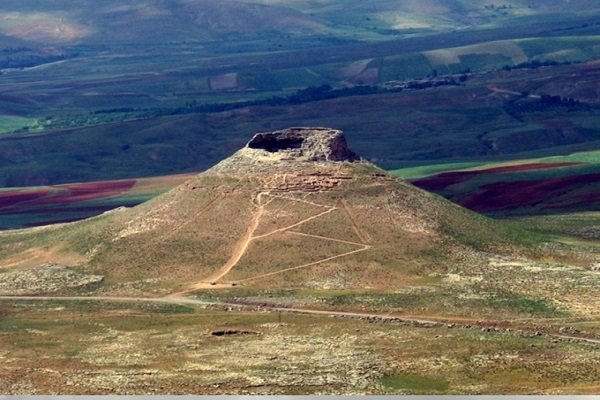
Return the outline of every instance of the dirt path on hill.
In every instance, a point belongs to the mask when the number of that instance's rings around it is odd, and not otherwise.
[[[254,234],[259,225],[265,210],[264,211],[265,204],[262,203],[262,193],[257,197],[258,207],[254,213],[251,221],[246,233],[236,245],[230,259],[217,271],[212,275],[211,275],[203,281],[193,286],[192,290],[205,287],[207,281],[210,286],[210,282],[215,282],[219,280],[229,273],[239,262],[246,252],[251,242],[255,239]]]
[[[245,234],[235,246],[232,254],[226,263],[214,273],[201,281],[180,292],[172,294],[168,298],[175,298],[182,297],[189,293],[200,289],[220,287],[230,287],[230,285],[218,285],[217,281],[221,279],[231,271],[239,262],[246,252],[250,244],[254,239],[254,233],[258,227],[265,210],[264,209],[273,199],[263,203],[263,196],[268,195],[268,192],[261,192],[252,200],[257,209],[253,213],[251,221]]]
[[[328,214],[340,210],[338,207],[329,205],[316,203],[305,199],[300,199],[289,196],[272,195],[270,191],[261,192],[252,200],[256,209],[253,213],[251,221],[245,234],[234,247],[233,252],[227,262],[214,273],[181,292],[175,293],[168,297],[173,298],[182,297],[196,290],[203,289],[215,289],[231,287],[233,285],[219,282],[233,270],[247,252],[250,245],[253,241],[263,239],[276,234],[288,232],[299,236],[310,237],[322,240],[344,243],[360,247],[359,249],[325,258],[317,261],[281,270],[248,278],[235,283],[248,282],[287,272],[310,267],[316,265],[339,258],[348,256],[369,250],[372,246],[364,244],[372,239],[361,230],[348,209],[347,204],[343,203],[345,212],[362,243],[347,241],[340,239],[294,232],[290,230],[309,222],[323,217]],[[302,220],[287,226],[275,229],[262,235],[254,235],[266,211],[266,207],[276,199],[280,199],[297,202],[320,208],[325,210]],[[271,197],[265,202],[264,197]]]

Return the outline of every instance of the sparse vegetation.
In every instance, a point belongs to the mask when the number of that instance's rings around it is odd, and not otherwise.
[[[555,305],[551,302],[545,299],[536,299],[505,291],[501,290],[489,295],[487,299],[488,304],[494,308],[505,309],[515,312],[545,317],[554,317],[561,314]]]
[[[397,324],[369,323],[355,319],[334,319],[325,317],[270,313],[230,312],[197,309],[190,313],[166,314],[146,309],[135,304],[103,304],[88,308],[77,302],[48,303],[27,301],[7,303],[3,300],[0,304],[0,334],[0,343],[12,373],[3,372],[0,389],[6,393],[23,386],[60,394],[107,393],[110,387],[112,393],[149,393],[158,386],[171,393],[185,394],[254,393],[290,394],[294,393],[453,394],[492,392],[512,393],[551,392],[572,393],[572,385],[578,385],[577,393],[594,393],[593,378],[598,371],[598,352],[595,347],[566,342],[556,343],[545,337],[525,337],[509,333],[483,333],[478,330],[440,327],[420,328]],[[39,368],[39,353],[46,355],[43,368],[61,373],[49,375],[39,372],[33,377],[23,373],[29,368]],[[216,337],[210,333],[218,329],[252,331],[258,334]],[[545,357],[560,359],[560,363],[538,362]]]
[[[390,375],[382,377],[380,380],[381,385],[394,391],[399,391],[407,393],[445,393],[448,389],[449,385],[447,381],[440,379],[434,379],[412,374],[399,374],[397,375]]]

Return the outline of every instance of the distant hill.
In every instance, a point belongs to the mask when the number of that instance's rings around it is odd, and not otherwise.
[[[510,20],[531,17],[549,16],[559,14],[563,17],[567,14],[582,14],[600,9],[598,2],[591,0],[486,0],[377,0],[371,1],[349,0],[324,0],[320,1],[300,0],[246,0],[250,2],[284,5],[302,10],[342,25],[358,24],[358,26],[394,30],[426,30],[441,31],[474,26],[502,24]]]
[[[10,17],[0,18],[0,33],[20,39],[36,40],[47,43],[117,43],[121,42],[152,43],[169,43],[188,40],[215,40],[230,36],[243,35],[247,38],[255,35],[270,34],[297,34],[308,35],[326,32],[326,24],[315,18],[287,7],[244,3],[228,0],[215,2],[207,0],[189,1],[180,0],[172,1],[104,1],[99,4],[95,1],[71,1],[67,0],[59,3],[50,1],[3,2],[0,9]]]
[[[22,1],[6,0],[0,6],[0,33],[17,38],[48,43],[168,43],[184,41],[208,41],[244,35],[244,39],[269,35],[295,35],[300,36],[325,35],[352,38],[377,38],[392,33],[428,31],[440,31],[477,26],[503,24],[515,19],[573,15],[581,16],[600,9],[597,2],[586,0],[559,0],[547,1],[524,0],[504,1],[426,0],[380,1],[332,0],[313,1],[303,0],[193,0],[105,1],[99,2],[87,0],[43,1],[26,0]]]
[[[32,41],[13,36],[6,35],[0,33],[0,70],[5,69],[30,67],[45,63],[56,61],[62,59],[66,56],[66,52],[59,47],[45,45]]]

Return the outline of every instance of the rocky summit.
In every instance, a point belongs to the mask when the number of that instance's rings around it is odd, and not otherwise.
[[[255,134],[246,146],[227,159],[213,167],[210,172],[227,173],[243,171],[246,173],[271,172],[279,168],[287,168],[291,167],[298,168],[315,166],[315,164],[324,164],[340,162],[352,162],[359,161],[360,157],[349,149],[344,135],[342,131],[329,128],[317,127],[295,127],[277,131]]]

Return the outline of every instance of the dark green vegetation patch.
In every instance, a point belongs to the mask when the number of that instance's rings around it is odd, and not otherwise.
[[[447,391],[449,387],[449,383],[442,379],[438,379],[412,374],[398,374],[394,375],[388,375],[381,378],[380,383],[385,387],[394,391],[398,391],[406,393],[415,393],[419,394],[432,393],[442,393]]]

